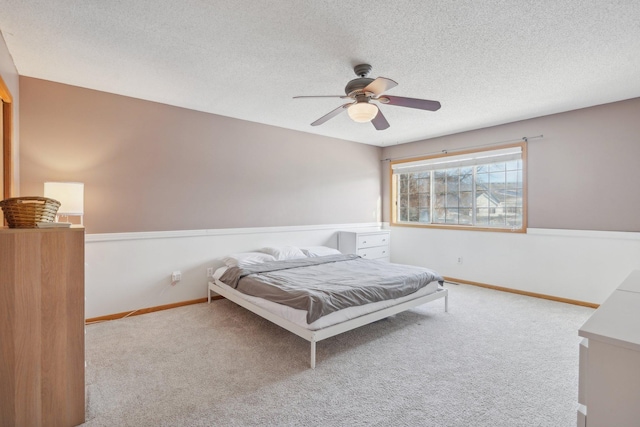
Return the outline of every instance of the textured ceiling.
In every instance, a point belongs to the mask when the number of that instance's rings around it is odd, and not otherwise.
[[[640,0],[420,1],[398,0],[337,1],[285,0],[276,1],[160,0],[0,0],[0,27],[19,74],[342,139],[383,146],[402,143],[640,96]],[[356,77],[351,68],[362,61],[373,65],[371,77],[384,76],[399,82],[388,94],[441,101],[442,109],[432,112],[382,105],[382,109],[392,127],[377,132],[371,124],[351,122],[346,112],[315,128],[309,124],[346,101],[339,99],[291,99],[296,95],[341,95],[347,82]]]

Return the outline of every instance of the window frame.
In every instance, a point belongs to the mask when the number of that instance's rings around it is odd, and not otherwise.
[[[462,230],[519,233],[527,233],[528,214],[527,216],[528,207],[527,160],[527,141],[522,141],[517,143],[457,151],[434,155],[415,157],[398,160],[393,160],[389,162],[390,213],[390,225],[401,227],[428,228]],[[512,148],[515,147],[521,147],[522,175],[522,223],[520,228],[479,226],[471,224],[451,224],[398,222],[398,187],[393,172],[393,166],[398,164],[436,159],[469,154],[473,154],[504,149]],[[431,205],[434,203],[433,184],[432,178],[430,195]],[[433,221],[433,206],[431,206],[430,213],[430,221]],[[474,177],[473,189],[475,195],[476,182],[475,183],[475,172]],[[474,216],[477,208],[474,202]]]

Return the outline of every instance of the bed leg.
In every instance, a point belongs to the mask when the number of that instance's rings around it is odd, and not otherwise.
[[[316,343],[315,341],[311,341],[310,344],[311,344],[310,351],[310,363],[311,369],[315,369],[316,361]]]
[[[448,312],[448,292],[445,296],[445,312]]]
[[[208,284],[207,286],[208,304],[212,303],[211,302],[211,290]]]

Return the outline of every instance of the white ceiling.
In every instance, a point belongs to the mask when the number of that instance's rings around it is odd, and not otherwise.
[[[222,0],[0,0],[0,28],[19,74],[317,134],[381,146],[407,142],[640,96],[640,0],[502,0],[422,1],[274,0],[268,1]],[[315,128],[309,124],[346,101],[335,98],[293,100],[295,95],[341,95],[347,82],[356,77],[351,67],[362,62],[373,64],[371,77],[384,76],[399,82],[388,94],[441,101],[442,107],[437,113],[392,106],[380,107],[392,127],[377,132],[371,124],[351,122],[346,112]]]

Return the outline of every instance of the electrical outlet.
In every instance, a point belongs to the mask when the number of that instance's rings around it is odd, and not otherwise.
[[[458,257],[457,259],[457,263],[460,264],[464,263],[463,262],[463,258],[462,257]]]
[[[207,277],[209,278],[213,277],[214,271],[215,270],[211,267],[207,268]]]
[[[172,283],[175,283],[181,281],[181,272],[179,271],[174,271],[171,276]]]

